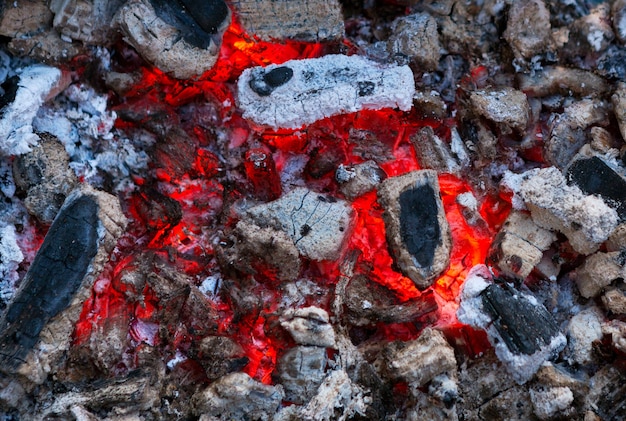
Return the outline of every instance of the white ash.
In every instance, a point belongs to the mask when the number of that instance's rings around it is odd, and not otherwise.
[[[19,278],[18,269],[20,263],[24,260],[24,256],[18,244],[14,225],[7,225],[0,228],[0,302],[8,302],[12,297],[15,291],[16,284]]]
[[[504,127],[516,130],[524,130],[528,123],[530,110],[527,98],[523,92],[508,87],[495,90],[483,90],[470,93],[470,100],[476,113]]]
[[[593,343],[602,339],[602,323],[604,318],[600,309],[594,306],[586,309],[575,315],[570,321],[568,325],[567,332],[568,344],[565,350],[565,355],[570,364],[590,364],[593,360]]]
[[[626,267],[624,264],[624,259],[622,252],[617,251],[608,253],[598,252],[588,257],[582,266],[577,268],[575,278],[576,284],[581,295],[586,298],[591,298],[600,295],[604,289],[617,279],[622,279],[626,278]]]
[[[139,133],[131,139],[114,129],[117,114],[107,108],[107,95],[97,93],[93,88],[85,84],[73,84],[54,100],[40,109],[32,124],[37,131],[51,133],[63,143],[71,161],[70,166],[78,176],[95,186],[102,186],[105,174],[112,177],[117,189],[123,189],[132,184],[129,177],[132,173],[146,170],[149,158],[144,149],[156,140],[146,132]]]
[[[551,420],[561,412],[569,408],[574,401],[574,396],[570,388],[566,387],[551,387],[547,388],[532,388],[529,390],[531,401],[533,405],[535,415],[541,420]]]
[[[335,334],[332,327],[329,322],[329,315],[325,310],[314,306],[296,309],[287,309],[280,318],[280,325],[291,334],[296,343],[303,345],[309,345],[321,347],[335,347]]]
[[[346,201],[323,194],[319,194],[304,188],[296,188],[275,201],[248,209],[246,213],[252,222],[262,227],[270,227],[285,232],[292,240],[299,251],[302,255],[313,260],[335,260],[342,250],[344,241],[351,228],[353,210]]]
[[[19,155],[29,152],[31,146],[37,144],[39,138],[33,131],[33,120],[39,109],[49,96],[55,94],[64,77],[62,71],[53,67],[38,64],[24,68],[19,74],[19,82],[14,101],[4,107],[1,114],[0,123],[0,152],[7,155]]]
[[[618,224],[618,216],[616,211],[608,206],[602,199],[596,196],[586,195],[576,186],[568,186],[562,173],[555,166],[538,170],[532,170],[526,173],[521,184],[520,193],[526,205],[530,209],[533,220],[541,227],[562,232],[576,251],[583,254],[591,254],[599,248],[600,244],[606,241]]]
[[[412,70],[407,66],[383,66],[360,56],[328,55],[320,58],[288,61],[280,65],[273,65],[248,69],[243,72],[238,81],[238,102],[244,117],[258,124],[270,126],[274,128],[297,128],[334,115],[354,112],[364,109],[398,108],[406,112],[412,107],[415,88]],[[270,71],[278,72],[288,69],[284,74],[293,73],[279,82],[271,85],[265,82]]]

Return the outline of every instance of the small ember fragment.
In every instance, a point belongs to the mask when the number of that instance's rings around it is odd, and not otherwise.
[[[433,281],[448,265],[450,257],[451,243],[450,229],[443,209],[436,172],[431,170],[421,170],[385,180],[378,191],[378,200],[385,209],[383,216],[385,221],[387,240],[395,260],[401,271],[415,283],[418,288],[424,289],[431,285]]]

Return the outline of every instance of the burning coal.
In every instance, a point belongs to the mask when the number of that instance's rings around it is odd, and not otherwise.
[[[1,65],[0,138],[0,412],[5,419],[364,419],[620,419],[624,415],[626,308],[624,129],[625,125],[623,3],[554,5],[535,0],[499,5],[417,2],[251,1],[133,0],[39,4],[19,2],[0,11]]]

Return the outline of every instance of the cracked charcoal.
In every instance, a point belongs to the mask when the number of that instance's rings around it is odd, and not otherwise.
[[[559,330],[554,320],[544,307],[533,304],[527,299],[522,297],[511,287],[507,284],[493,284],[488,286],[482,294],[483,307],[493,320],[493,324],[506,344],[510,351],[518,354],[522,353],[528,355],[535,353],[543,346],[550,344],[552,338],[559,334]]]
[[[437,218],[437,205],[434,192],[431,186],[427,185],[423,185],[413,189],[407,190],[401,193],[399,198],[401,211],[400,212],[400,224],[402,240],[410,254],[416,259],[420,266],[427,267],[432,265],[435,251],[441,240],[441,233]]]

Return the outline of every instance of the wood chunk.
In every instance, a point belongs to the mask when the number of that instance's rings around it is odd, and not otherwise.
[[[546,66],[540,71],[534,72],[531,74],[518,74],[517,77],[519,85],[519,89],[530,96],[539,97],[543,97],[555,94],[574,95],[581,97],[591,96],[596,97],[605,94],[609,89],[609,85],[604,78],[596,75],[592,72],[575,68],[570,68],[559,66]]]
[[[528,123],[530,109],[526,96],[523,92],[510,88],[506,87],[504,88],[475,91],[470,94],[470,101],[472,105],[474,113],[498,124],[505,133],[515,130],[519,132],[525,130]]]
[[[426,292],[417,299],[399,303],[397,297],[393,292],[361,275],[352,277],[346,288],[344,300],[347,308],[346,313],[349,323],[355,326],[365,326],[380,323],[403,323],[417,320],[437,310],[438,306],[434,294]]]
[[[285,393],[284,400],[297,404],[307,404],[315,395],[318,388],[324,379],[327,365],[327,359],[326,349],[322,347],[310,346],[297,346],[287,351],[278,361],[275,375],[277,383],[283,386]]]
[[[296,343],[303,345],[311,345],[321,347],[335,347],[335,334],[332,327],[329,322],[329,316],[327,312],[321,308],[312,306],[298,309],[287,309],[280,318],[280,325],[289,332]]]
[[[590,381],[591,388],[585,400],[585,407],[604,420],[617,420],[623,417],[626,412],[626,401],[623,396],[626,396],[626,376],[622,368],[612,365],[605,365],[596,373]]]
[[[408,382],[416,387],[422,387],[431,381],[439,374],[456,371],[457,364],[453,348],[448,344],[442,332],[427,327],[417,340],[405,342],[393,342],[387,345],[383,351],[383,368],[391,378],[397,379]]]
[[[545,144],[544,149],[547,160],[554,165],[561,169],[565,168],[579,151],[581,147],[590,141],[586,130],[593,125],[601,123],[608,119],[608,102],[588,99],[584,99],[568,106],[561,115],[555,118],[550,128],[550,135]]]
[[[342,250],[344,241],[350,229],[352,221],[352,209],[346,201],[323,194],[319,194],[305,188],[296,188],[275,201],[255,206],[246,211],[246,215],[251,222],[261,227],[268,227],[285,232],[291,239],[301,254],[306,257],[313,260],[336,260]]]
[[[603,312],[596,306],[592,306],[581,311],[572,317],[567,326],[566,334],[568,339],[568,343],[564,351],[564,357],[572,364],[577,364],[582,366],[594,362],[594,343],[599,342],[602,338],[602,324],[604,320]]]
[[[199,76],[213,67],[218,57],[222,34],[230,22],[230,12],[225,16],[217,34],[208,33],[198,26],[197,22],[191,17],[185,14],[181,15],[182,6],[163,2],[144,0],[131,0],[121,7],[115,18],[127,42],[135,48],[144,59],[176,78],[181,79],[187,79]]]
[[[25,68],[20,75],[8,80],[7,87],[9,91],[9,97],[3,98],[0,111],[0,153],[11,155],[19,155],[30,151],[30,147],[38,143],[39,137],[33,131],[32,123],[39,109],[44,102],[54,96],[68,85],[70,81],[68,75],[64,75],[62,71],[56,68],[44,65],[37,64]]]
[[[395,261],[402,273],[413,281],[420,290],[430,286],[434,281],[449,264],[451,245],[451,236],[440,195],[437,174],[432,170],[421,170],[385,180],[378,191],[378,200],[385,209],[383,216],[385,223],[387,241]]]
[[[267,421],[272,420],[272,415],[276,413],[284,398],[284,394],[281,387],[266,385],[255,380],[245,373],[232,373],[221,378],[194,395],[192,399],[193,411],[196,416],[203,415],[207,416],[220,417],[224,419],[251,419]]]
[[[122,212],[117,198],[84,185],[69,195],[49,230],[42,245],[7,310],[0,321],[0,356],[2,369],[9,371],[18,370],[36,383],[43,381],[47,372],[55,368],[55,362],[69,347],[72,332],[80,314],[84,300],[89,297],[93,282],[101,270],[118,238],[123,232],[127,222]]]
[[[616,227],[618,222],[617,212],[605,204],[601,198],[583,194],[577,186],[568,186],[562,173],[555,167],[541,169],[529,171],[523,175],[523,179],[521,183],[520,194],[531,213],[533,219],[540,227],[559,231],[566,235],[574,249],[578,252],[584,254],[592,254],[606,240]]]
[[[587,257],[584,264],[576,270],[576,283],[580,292],[583,297],[588,298],[595,297],[601,294],[602,290],[607,287],[614,281],[619,278],[626,279],[626,257],[625,252],[617,252],[599,252]]]
[[[335,172],[335,178],[340,185],[340,190],[348,199],[352,200],[374,189],[386,178],[386,174],[378,165],[375,161],[371,160],[352,166],[345,166],[341,163]]]
[[[604,306],[607,311],[612,314],[620,316],[622,315],[626,315],[626,292],[623,287],[619,288],[613,287],[608,289],[601,298]]]
[[[526,278],[537,264],[541,261],[543,254],[556,239],[556,234],[537,226],[528,214],[517,211],[512,211],[492,244],[489,254],[489,260],[495,263],[504,274],[514,277]]]
[[[326,117],[367,109],[398,108],[404,111],[411,109],[415,88],[412,71],[408,66],[383,66],[361,56],[328,55],[320,58],[288,61],[282,64],[246,69],[238,79],[238,104],[243,113],[243,117],[261,125],[266,125],[275,128],[298,128]]]
[[[52,0],[50,3],[50,10],[55,14],[53,24],[54,28],[64,36],[75,40],[79,40],[91,45],[107,45],[115,40],[112,26],[113,16],[119,8],[124,2],[123,0]]]
[[[437,30],[437,23],[435,19],[427,13],[418,13],[396,19],[392,24],[392,33],[387,42],[387,48],[393,57],[405,57],[416,64],[419,68],[425,71],[432,71],[436,69],[439,63],[439,59],[441,54],[440,49],[439,36]]]
[[[461,166],[453,156],[452,152],[449,145],[436,135],[431,127],[426,126],[416,131],[418,132],[410,137],[410,141],[417,158],[422,168],[435,170],[439,173],[457,173],[461,170]]]
[[[17,0],[12,2],[4,2],[0,8],[0,35],[11,37],[23,37],[33,33],[38,32],[51,27],[53,15],[46,0]]]
[[[530,59],[534,56],[545,52],[551,41],[551,34],[550,13],[543,0],[523,0],[514,2],[508,11],[507,28],[504,33],[504,37],[511,47],[516,58],[525,59]]]
[[[286,0],[233,0],[232,4],[242,25],[248,33],[265,41],[284,40],[295,40],[313,42],[340,40],[344,38],[344,23],[340,3],[335,0],[305,0],[297,2]]]

